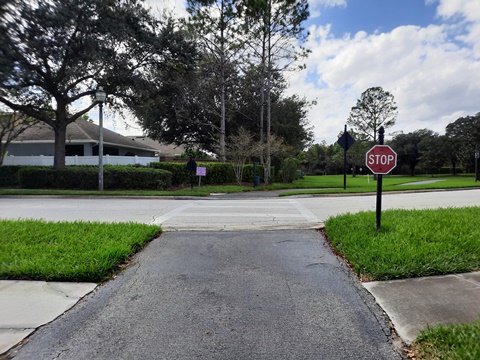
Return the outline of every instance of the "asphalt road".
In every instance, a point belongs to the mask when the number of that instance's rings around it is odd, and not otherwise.
[[[164,229],[171,231],[180,230],[208,231],[225,230],[246,230],[305,229],[320,227],[329,217],[348,212],[375,211],[376,197],[371,195],[365,196],[278,198],[265,198],[251,199],[237,198],[231,196],[219,196],[208,199],[188,199],[176,200],[172,199],[104,198],[18,197],[0,197],[0,218],[41,218],[54,221],[72,221],[77,220],[114,222],[129,221],[162,225]],[[445,191],[418,193],[394,194],[385,193],[381,205],[384,210],[393,208],[412,209],[465,206],[478,206],[480,202],[480,190],[466,190],[462,191]]]
[[[348,269],[331,253],[320,234],[313,230],[290,230],[286,231],[200,232],[170,232],[153,241],[147,248],[136,256],[132,265],[124,272],[89,295],[71,310],[53,322],[39,329],[20,349],[14,359],[116,359],[334,359],[401,359],[393,346],[388,324],[372,297],[361,287]]]

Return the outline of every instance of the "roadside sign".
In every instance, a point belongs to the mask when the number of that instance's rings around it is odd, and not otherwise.
[[[196,173],[196,174],[199,178],[199,186],[201,186],[201,178],[202,176],[206,176],[206,167],[201,167],[197,166]]]
[[[355,142],[355,139],[345,130],[341,137],[339,138],[337,142],[345,151],[349,149]]]
[[[366,154],[366,165],[374,174],[378,174],[383,175],[387,174],[396,167],[397,163],[397,155],[394,150],[387,145],[376,145],[369,150]]]

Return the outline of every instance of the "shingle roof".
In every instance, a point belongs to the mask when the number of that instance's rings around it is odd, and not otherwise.
[[[155,149],[163,156],[173,156],[177,154],[182,154],[185,150],[184,146],[179,145],[179,146],[172,144],[168,145],[152,139],[148,137],[144,136],[129,136],[127,137],[133,140],[137,143],[141,143],[146,145]]]
[[[66,138],[66,142],[76,142],[97,143],[99,138],[99,126],[92,122],[81,119],[67,125]],[[39,123],[26,130],[11,143],[26,142],[54,142],[55,138],[53,129],[45,123]],[[148,145],[143,142],[135,141],[130,138],[123,136],[103,127],[103,138],[104,144],[109,144],[132,148],[147,150],[156,150],[155,148]]]

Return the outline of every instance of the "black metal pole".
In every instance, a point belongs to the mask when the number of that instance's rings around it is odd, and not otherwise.
[[[381,217],[382,195],[382,185],[383,175],[379,174],[377,176],[377,189],[376,210],[376,227],[377,231],[380,231],[381,223]],[[379,129],[379,145],[384,145],[384,128],[382,125]]]

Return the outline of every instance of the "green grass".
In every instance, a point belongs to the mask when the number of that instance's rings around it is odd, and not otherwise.
[[[418,359],[433,360],[443,359],[448,360],[476,360],[480,359],[480,319],[476,323],[431,327],[421,332],[412,346],[414,352]]]
[[[108,279],[131,254],[140,249],[149,241],[160,234],[161,230],[158,226],[130,223],[103,223],[77,222],[49,222],[34,220],[0,220],[0,279],[60,281],[76,281],[99,282]]]
[[[302,189],[310,189],[308,190],[294,190],[283,193],[279,196],[286,196],[304,194],[327,194],[350,193],[357,193],[376,192],[377,182],[373,180],[373,176],[359,176],[355,177],[347,176],[347,187],[345,191],[343,188],[343,175],[338,175],[334,176],[307,176],[303,179],[295,181],[292,185],[292,188]],[[416,177],[389,175],[383,176],[382,190],[387,192],[392,191],[424,190],[431,189],[475,188],[480,186],[480,182],[475,182],[474,175],[471,175],[461,175],[453,176],[449,175],[443,176],[439,175],[433,178],[430,176],[414,176]],[[401,185],[407,183],[424,181],[427,180],[442,180],[434,183],[417,185]]]
[[[424,210],[390,210],[382,212],[382,224],[380,233],[376,231],[375,212],[364,212],[356,214],[348,214],[331,218],[326,223],[326,233],[333,247],[346,258],[360,278],[371,280],[382,280],[408,278],[433,275],[466,272],[480,270],[480,228],[477,223],[480,216],[480,207],[467,207],[467,208]]]
[[[347,179],[347,189],[343,190],[343,175],[330,175],[328,176],[307,176],[290,184],[276,183],[255,188],[251,185],[207,185],[195,186],[192,192],[188,186],[182,189],[173,189],[165,191],[131,190],[107,190],[100,192],[96,190],[85,191],[81,190],[56,190],[22,189],[0,189],[0,195],[45,195],[88,196],[194,196],[202,197],[208,196],[212,193],[227,193],[289,189],[293,189],[280,195],[285,196],[303,194],[334,194],[376,192],[376,183],[371,176],[358,176],[354,178],[349,175]],[[474,175],[438,176],[432,180],[443,180],[432,184],[399,186],[406,183],[433,179],[429,176],[394,176],[388,175],[383,177],[383,191],[395,191],[437,189],[480,187],[480,182],[475,182]]]
[[[212,193],[230,193],[250,191],[261,190],[270,190],[274,188],[270,187],[265,187],[253,188],[253,186],[243,186],[233,185],[213,186],[203,185],[199,187],[195,186],[192,192],[190,188],[170,190],[168,191],[142,190],[105,190],[101,192],[97,190],[73,190],[31,189],[0,189],[0,195],[49,195],[82,196],[197,196],[202,197],[210,195]]]

